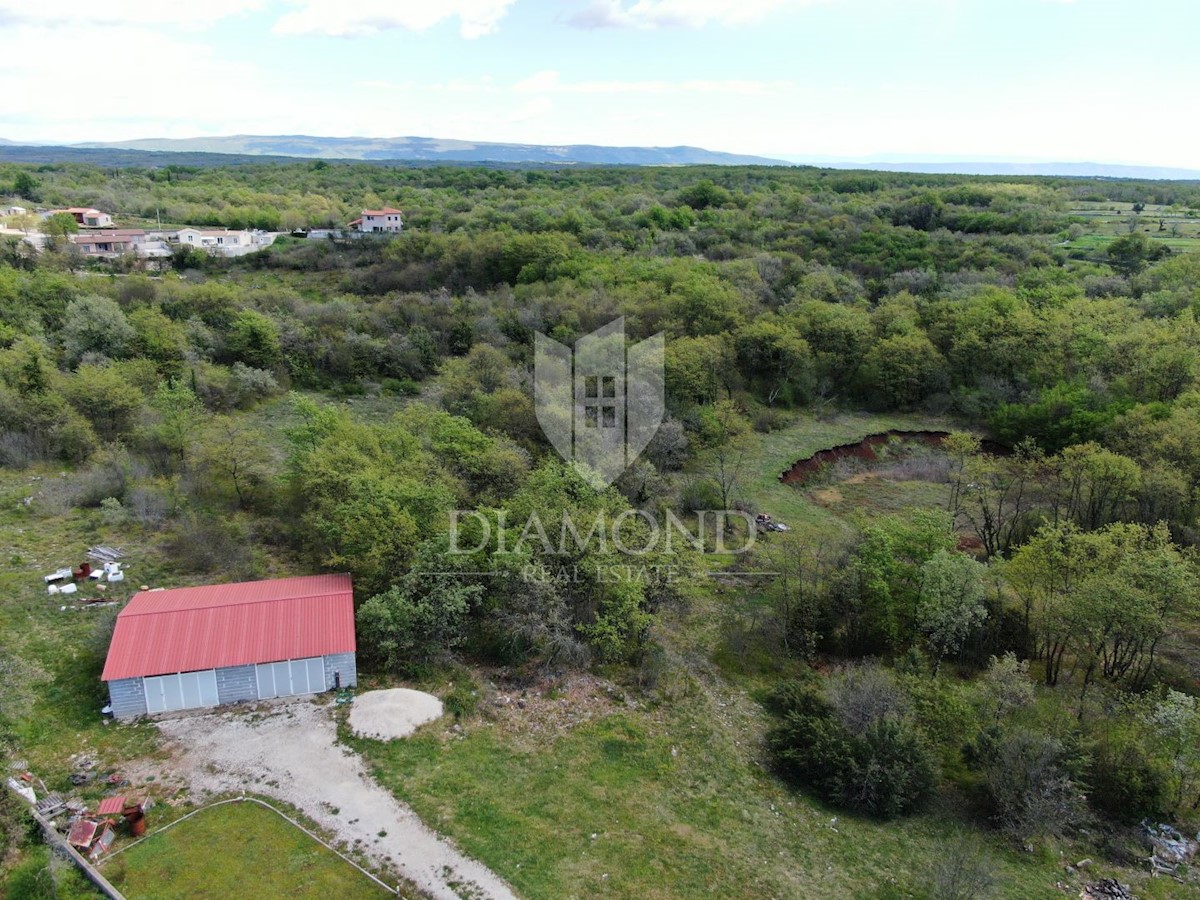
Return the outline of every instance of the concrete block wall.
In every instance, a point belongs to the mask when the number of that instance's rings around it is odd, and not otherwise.
[[[356,671],[356,657],[354,652],[324,655],[325,680],[327,691],[335,688],[335,672],[340,672],[342,688],[355,686],[357,682]]]
[[[141,676],[132,678],[121,679],[108,682],[110,700],[113,710],[114,717],[123,719],[145,714],[147,711],[144,691]]]
[[[217,688],[219,704],[226,704],[245,700],[257,700],[257,689],[256,670],[253,664],[248,665],[220,668],[216,669]]]

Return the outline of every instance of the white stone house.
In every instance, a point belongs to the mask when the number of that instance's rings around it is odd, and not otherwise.
[[[388,207],[377,210],[363,210],[360,217],[349,222],[349,228],[362,233],[400,233],[403,227],[402,216],[402,211]]]

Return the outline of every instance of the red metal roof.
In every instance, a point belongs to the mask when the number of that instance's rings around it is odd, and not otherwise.
[[[119,614],[102,676],[105,681],[351,652],[356,651],[352,585],[348,574],[310,576],[137,593]]]
[[[98,815],[122,814],[126,801],[123,796],[103,798],[97,808]]]

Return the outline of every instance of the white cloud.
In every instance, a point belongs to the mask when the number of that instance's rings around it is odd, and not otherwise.
[[[301,7],[283,15],[275,25],[275,31],[282,34],[312,34],[342,37],[362,37],[397,28],[413,31],[424,31],[448,19],[458,18],[463,38],[476,38],[496,31],[500,21],[515,0],[397,0],[301,0]]]
[[[0,55],[0,80],[5,86],[5,103],[0,119],[3,134],[9,138],[68,142],[166,136],[192,136],[210,122],[231,123],[231,111],[240,127],[253,128],[256,105],[232,102],[254,96],[248,85],[259,91],[270,87],[270,80],[251,63],[222,59],[207,44],[157,28],[81,25],[60,26],[48,23],[14,25],[5,29],[5,52]],[[98,79],[69,65],[47,65],[47,47],[63,60],[101,59],[111,70],[125,60],[140,60],[140,70],[134,74],[110,70]],[[174,96],[179,102],[163,101]]]
[[[99,0],[95,2],[80,2],[73,0],[0,0],[0,25],[67,25],[73,27],[84,25],[141,27],[159,25],[186,27],[203,27],[221,19],[262,8],[264,0],[202,0],[198,2],[149,2],[145,0]],[[6,47],[12,43],[6,39]]]
[[[711,23],[728,26],[746,25],[761,21],[774,12],[814,5],[825,0],[639,0],[629,3],[624,0],[596,0],[589,7],[569,17],[569,24],[584,28],[627,28],[654,29],[662,27],[682,27],[699,28]]]

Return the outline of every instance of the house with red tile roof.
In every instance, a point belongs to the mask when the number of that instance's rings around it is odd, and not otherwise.
[[[389,207],[376,210],[363,210],[360,217],[353,220],[349,223],[349,229],[364,233],[400,233],[403,227],[402,216],[402,211]]]
[[[85,228],[111,228],[114,223],[111,215],[93,208],[77,207],[69,207],[71,208],[51,210],[43,214],[43,218],[59,213],[65,213],[73,216],[78,225]]]

